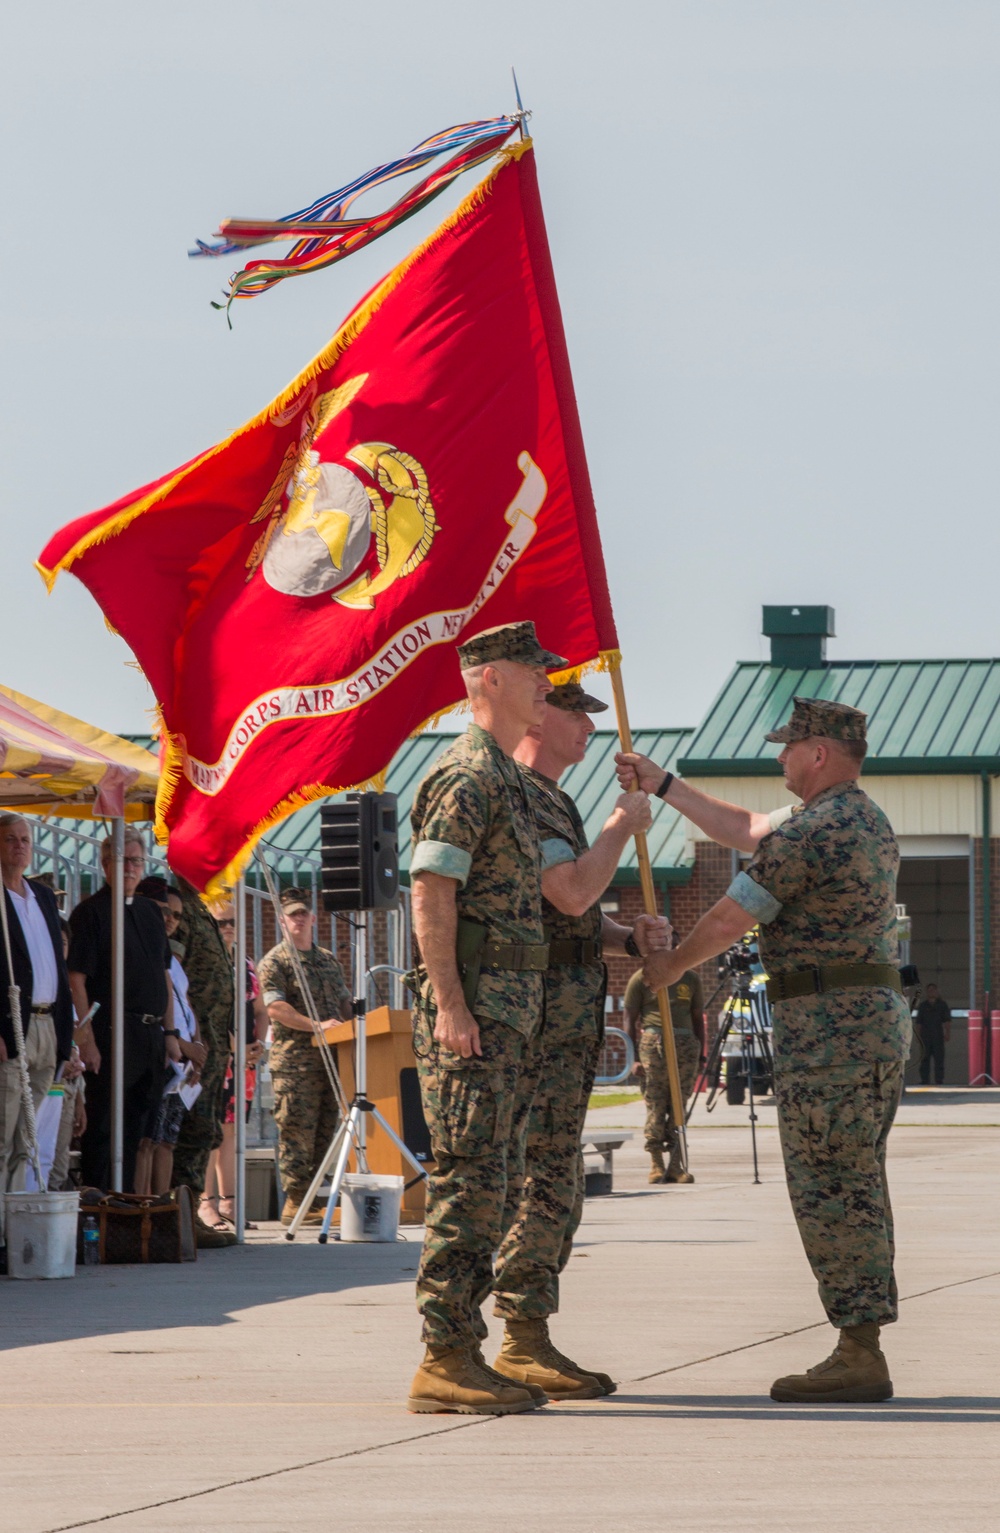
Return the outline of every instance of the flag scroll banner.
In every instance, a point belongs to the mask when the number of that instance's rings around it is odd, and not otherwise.
[[[326,347],[266,409],[224,441],[172,473],[59,531],[43,552],[38,565],[50,587],[60,570],[72,568],[134,651],[157,696],[163,720],[163,762],[156,820],[172,866],[202,891],[217,896],[237,878],[260,834],[305,802],[378,779],[405,738],[464,697],[454,646],[486,627],[532,618],[542,643],[576,667],[618,664],[617,641],[529,139],[503,151],[498,165],[434,234],[369,293]]]

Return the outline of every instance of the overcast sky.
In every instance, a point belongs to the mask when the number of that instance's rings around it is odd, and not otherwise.
[[[209,306],[235,262],[189,262],[185,250],[228,213],[278,217],[452,123],[511,110],[511,62],[531,110],[541,185],[636,724],[689,725],[705,711],[735,659],[762,657],[761,603],[828,603],[838,612],[831,657],[996,655],[997,562],[1000,5],[959,0],[737,0],[573,1],[422,0],[418,3],[94,0],[2,6],[3,215],[0,680],[112,730],[142,730],[153,698],[87,592],[70,575],[48,596],[31,564],[54,528],[170,470],[254,414],[319,349],[357,298],[471,188],[467,176],[420,217],[342,265],[236,307],[233,333]]]

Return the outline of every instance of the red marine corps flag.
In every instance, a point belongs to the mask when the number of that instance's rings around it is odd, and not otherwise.
[[[453,647],[482,628],[532,617],[542,643],[576,665],[617,662],[617,644],[530,142],[502,151],[499,165],[436,232],[371,291],[321,353],[266,409],[227,439],[166,476],[59,531],[38,563],[50,586],[61,569],[73,569],[134,651],[158,698],[163,721],[163,766],[157,822],[172,866],[201,890],[217,895],[239,875],[258,836],[304,802],[376,780],[406,737],[464,696]]]

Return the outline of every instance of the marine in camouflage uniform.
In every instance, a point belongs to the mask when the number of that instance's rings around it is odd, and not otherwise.
[[[644,1071],[643,1088],[646,1110],[644,1146],[654,1162],[648,1179],[652,1182],[691,1182],[695,1179],[680,1163],[678,1137],[673,1119],[668,1076],[663,1045],[662,1025],[656,993],[645,984],[641,970],[631,977],[624,995],[624,1007],[631,1027],[639,1024],[638,1057]],[[686,1102],[693,1091],[702,1046],[704,1002],[700,978],[694,970],[687,970],[668,990],[680,1081],[681,1097]],[[669,1167],[663,1165],[663,1149],[669,1152]]]
[[[173,1186],[188,1185],[196,1198],[204,1192],[208,1155],[222,1143],[225,1104],[224,1083],[230,1052],[230,1037],[234,1024],[234,987],[232,962],[216,920],[193,887],[180,877],[175,881],[184,908],[176,939],[182,944],[181,962],[188,979],[188,1001],[199,1023],[201,1040],[208,1052],[200,1073],[201,1093],[184,1116],[175,1150],[172,1177]]]
[[[411,880],[428,873],[454,882],[460,945],[479,931],[483,943],[477,955],[469,947],[463,980],[467,1006],[477,1026],[481,1053],[465,1057],[435,1040],[437,1009],[433,984],[423,964],[417,966],[414,1043],[423,1108],[435,1163],[428,1175],[424,1243],[417,1276],[417,1302],[427,1354],[411,1388],[410,1409],[504,1413],[532,1408],[538,1392],[519,1389],[486,1372],[478,1345],[485,1331],[479,1308],[493,1281],[492,1255],[500,1244],[509,1176],[519,1177],[528,1109],[537,1083],[538,1055],[534,1046],[541,1018],[547,953],[542,917],[538,838],[519,768],[487,729],[476,723],[440,756],[418,788],[411,812],[412,838]],[[553,670],[566,662],[540,647],[531,622],[484,632],[457,650],[463,671],[504,662]]]
[[[308,1190],[338,1127],[338,1105],[319,1049],[313,1046],[313,1033],[290,1027],[272,1015],[271,1020],[273,1043],[268,1056],[275,1098],[274,1117],[278,1132],[279,1171],[286,1199],[283,1220],[289,1222]],[[321,1020],[338,1019],[350,1014],[351,998],[340,964],[332,952],[313,943],[307,950],[297,950],[303,971]],[[283,1001],[303,1017],[310,1014],[297,977],[290,949],[290,940],[287,936],[266,954],[257,971],[262,995],[266,1007]],[[286,916],[297,910],[311,910],[296,892],[285,891],[281,902]]]
[[[599,900],[634,830],[647,828],[651,815],[646,794],[635,794],[619,801],[591,850],[578,808],[557,781],[568,767],[583,758],[594,725],[589,715],[607,708],[574,681],[556,687],[546,700],[544,721],[524,738],[516,751],[541,847],[544,932],[549,942],[549,966],[545,975],[545,1013],[540,1039],[539,1083],[529,1116],[523,1177],[509,1176],[504,1239],[499,1252],[494,1283],[495,1313],[505,1318],[505,1342],[493,1367],[520,1383],[534,1383],[554,1399],[587,1399],[615,1391],[610,1375],[578,1364],[554,1347],[547,1320],[558,1310],[560,1275],[566,1267],[583,1210],[585,1182],[581,1137],[603,1036],[606,971],[602,958],[604,945],[621,948],[630,940],[636,953],[634,932],[602,915]],[[578,908],[585,889],[590,905],[578,915],[559,907]]]
[[[737,875],[712,919],[732,922],[732,903],[759,925],[759,941],[772,1009],[775,1083],[781,1143],[794,1216],[828,1316],[841,1335],[832,1357],[804,1374],[778,1379],[771,1396],[782,1401],[868,1401],[889,1398],[893,1389],[879,1342],[879,1327],[897,1319],[893,1224],[885,1167],[887,1137],[898,1105],[912,1026],[898,971],[896,892],[899,852],[889,821],[857,783],[866,737],[864,714],[843,704],[796,697],[791,722],[765,737],[786,746],[780,757],[787,780],[805,803],[770,815],[747,869]],[[696,962],[707,956],[697,941],[706,916],[674,957]],[[696,791],[686,785],[678,801],[693,818],[698,814]]]
[[[558,1311],[559,1276],[568,1261],[584,1207],[584,1173],[581,1137],[603,1035],[606,968],[601,959],[602,918],[599,903],[577,918],[563,913],[543,897],[543,922],[551,953],[560,959],[546,970],[544,1027],[540,1041],[539,1083],[528,1120],[524,1174],[510,1180],[504,1223],[506,1233],[498,1255],[495,1282],[495,1313],[507,1319],[543,1319]],[[573,799],[542,774],[522,765],[521,772],[537,829],[544,868],[575,859],[589,848],[583,823]]]

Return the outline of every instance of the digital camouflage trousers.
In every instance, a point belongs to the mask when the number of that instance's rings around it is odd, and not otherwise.
[[[645,1149],[649,1152],[658,1149],[673,1150],[675,1130],[671,1108],[668,1075],[664,1054],[662,1033],[659,1028],[643,1027],[639,1045],[639,1057],[644,1069],[644,1094],[646,1110],[645,1133]],[[691,1031],[685,1029],[674,1032],[682,1098],[686,1103],[692,1092],[698,1068],[700,1049],[699,1041]]]
[[[570,1256],[583,1211],[585,1178],[581,1139],[601,1042],[595,1037],[578,1036],[562,1042],[546,1043],[544,1033],[539,1051],[537,1091],[529,1114],[523,1173],[509,1175],[503,1234],[493,1285],[496,1314],[505,1318],[528,1319],[546,1318],[558,1310],[560,1276]]]
[[[211,1051],[200,1076],[201,1091],[191,1108],[184,1113],[175,1150],[171,1176],[173,1186],[187,1185],[197,1198],[204,1190],[209,1154],[223,1142],[224,1084],[229,1054]]]
[[[284,1193],[298,1203],[304,1197],[335,1135],[339,1118],[337,1103],[319,1051],[311,1047],[310,1036],[302,1034],[303,1042],[278,1042],[271,1049],[270,1064],[275,1099],[274,1116],[278,1134],[279,1172]]]
[[[520,1186],[529,1111],[536,1087],[540,1057],[530,1038],[496,1020],[477,1017],[482,1055],[465,1059],[439,1047],[433,1039],[434,1011],[420,1007],[414,1012],[414,1042],[423,1108],[435,1163],[428,1175],[424,1243],[417,1276],[417,1305],[423,1319],[423,1340],[430,1345],[458,1346],[486,1336],[480,1305],[493,1286],[493,1255],[502,1240],[509,1182]]]
[[[905,1064],[901,1063],[857,1063],[801,1070],[778,1067],[775,1086],[782,1151],[793,1214],[829,1320],[837,1328],[868,1323],[886,1324],[897,1320],[897,1292],[894,1271],[893,1221],[886,1175],[886,1142],[900,1098]]]

